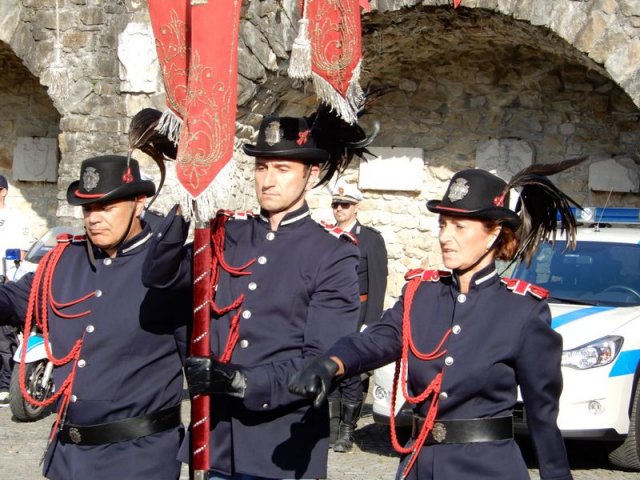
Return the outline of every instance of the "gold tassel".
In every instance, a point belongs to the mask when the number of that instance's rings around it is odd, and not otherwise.
[[[309,22],[307,16],[307,3],[311,0],[306,0],[304,5],[303,16],[298,22],[298,34],[293,44],[290,58],[290,62],[288,70],[288,74],[291,78],[298,79],[307,79],[311,77],[312,71],[311,48],[311,44],[308,33],[308,28]]]

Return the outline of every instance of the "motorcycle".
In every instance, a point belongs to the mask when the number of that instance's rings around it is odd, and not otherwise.
[[[48,360],[45,348],[44,339],[41,333],[34,331],[27,337],[26,344],[25,377],[25,388],[31,397],[39,401],[46,401],[54,392],[53,371],[54,364]],[[20,385],[20,365],[22,350],[25,346],[24,338],[22,338],[13,358],[15,363],[10,380],[10,408],[16,420],[27,422],[36,421],[50,414],[50,407],[33,405],[24,397]]]
[[[55,391],[52,373],[54,366],[48,359],[42,334],[35,329],[27,335],[19,335],[20,339],[18,347],[13,358],[15,363],[10,380],[10,408],[16,420],[26,422],[36,421],[51,413],[52,407],[37,406],[30,403],[23,395],[20,385],[20,366],[22,351],[26,344],[25,377],[25,387],[29,395],[36,400],[42,402],[51,397]],[[8,269],[7,281],[16,281],[26,273],[35,271],[38,264],[45,254],[57,244],[56,236],[62,233],[76,234],[78,230],[68,227],[54,227],[45,233],[29,250],[24,259],[20,258],[20,250],[10,249],[6,251],[5,259],[14,262]]]

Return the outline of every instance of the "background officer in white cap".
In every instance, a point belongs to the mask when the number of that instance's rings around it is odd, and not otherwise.
[[[380,232],[373,228],[360,223],[357,218],[360,203],[364,197],[355,185],[344,182],[338,182],[332,192],[332,211],[338,227],[354,235],[357,239],[360,252],[360,259],[358,267],[358,276],[360,292],[360,309],[358,329],[365,325],[372,325],[380,319],[382,313],[387,279],[387,253],[384,240]],[[349,452],[353,445],[353,436],[360,413],[363,401],[368,389],[368,380],[362,380],[358,375],[341,382],[336,390],[329,397],[331,432],[330,443],[336,452]]]
[[[26,227],[19,213],[8,206],[5,201],[8,194],[9,184],[5,176],[0,175],[0,284],[14,279],[15,273],[15,268],[11,268],[12,261],[6,258],[7,249],[16,249],[20,251],[20,258],[23,258],[30,245],[30,240],[25,232]],[[0,407],[8,407],[10,401],[9,392],[11,373],[13,369],[13,356],[18,344],[15,326],[3,325],[0,329]]]

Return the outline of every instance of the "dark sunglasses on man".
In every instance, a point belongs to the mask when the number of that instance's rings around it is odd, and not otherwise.
[[[337,209],[339,208],[346,209],[350,208],[353,204],[348,202],[333,202],[331,205],[332,209]]]

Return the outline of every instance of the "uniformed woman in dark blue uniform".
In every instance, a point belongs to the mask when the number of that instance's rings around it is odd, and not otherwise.
[[[571,201],[540,174],[540,166],[515,176],[509,184],[484,170],[465,170],[454,175],[442,201],[428,201],[428,210],[439,214],[439,241],[446,272],[417,270],[409,272],[403,293],[396,305],[385,313],[381,322],[361,333],[345,337],[290,382],[291,391],[313,398],[316,405],[321,404],[335,376],[351,376],[397,360],[396,376],[408,401],[414,404],[414,429],[412,438],[404,448],[393,438],[394,447],[403,455],[398,471],[398,478],[451,480],[524,480],[529,478],[527,467],[513,437],[512,414],[520,387],[528,418],[529,429],[535,445],[543,480],[571,480],[571,475],[562,438],[556,422],[562,383],[560,364],[562,345],[561,337],[550,326],[551,317],[544,290],[527,283],[500,278],[496,268],[495,259],[530,258],[538,239],[555,231],[557,210],[562,213],[570,238],[574,238],[575,221],[568,208]],[[521,229],[521,218],[508,207],[508,190],[514,186],[522,186],[519,211],[527,220]],[[569,160],[554,172],[575,163]]]

